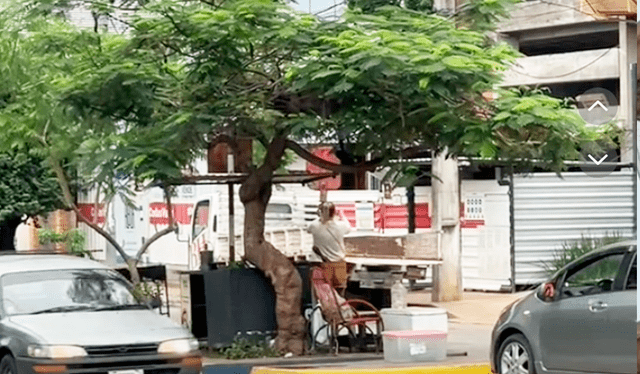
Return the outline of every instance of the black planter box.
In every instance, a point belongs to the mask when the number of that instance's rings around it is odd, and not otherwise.
[[[254,338],[270,336],[276,329],[275,306],[275,296],[273,288],[268,279],[257,269],[216,269],[203,272],[204,287],[207,319],[207,335],[208,345],[217,348],[230,345],[236,337]]]
[[[198,317],[194,310],[193,323],[193,332],[197,337],[206,338],[209,346],[216,348],[229,346],[237,336],[252,339],[260,339],[273,336],[277,328],[275,312],[275,292],[271,283],[262,272],[254,268],[228,269],[220,268],[200,272],[193,275],[202,280],[203,290],[198,287],[192,275],[192,301],[204,299],[200,310],[206,313],[206,319]],[[309,282],[310,266],[305,264],[297,264],[296,267],[302,279],[303,284],[301,313],[312,305],[311,287]],[[192,305],[192,309],[200,305]]]

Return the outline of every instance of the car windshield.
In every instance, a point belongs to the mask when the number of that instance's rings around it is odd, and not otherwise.
[[[67,312],[93,310],[107,310],[138,306],[142,306],[132,294],[130,286],[122,276],[114,271],[98,269],[35,271],[30,272],[6,274],[0,278],[0,287],[2,306],[7,315]]]

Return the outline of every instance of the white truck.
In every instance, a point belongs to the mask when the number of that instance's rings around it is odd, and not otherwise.
[[[335,203],[337,207],[350,222],[354,231],[345,238],[347,261],[351,266],[350,281],[359,282],[361,288],[390,288],[397,279],[426,280],[428,268],[441,263],[437,250],[437,235],[426,228],[415,234],[406,234],[406,229],[390,228],[383,233],[378,227],[380,218],[384,219],[386,207],[382,202],[379,191],[329,191],[327,200]],[[316,213],[319,202],[319,193],[305,187],[290,187],[279,190],[275,187],[265,215],[265,238],[294,262],[321,261],[312,251],[312,237],[306,230],[307,225],[317,217]],[[200,270],[203,253],[208,252],[213,264],[226,264],[233,260],[229,258],[229,209],[228,194],[219,191],[195,201],[188,236],[189,270]],[[235,193],[234,210],[235,261],[241,260],[244,252],[243,234],[244,210]]]
[[[188,234],[189,270],[198,270],[201,266],[202,252],[210,252],[212,264],[227,264],[232,261],[239,261],[244,253],[243,233],[244,225],[244,209],[239,201],[234,201],[234,218],[235,254],[234,259],[230,258],[230,249],[229,205],[228,196],[221,193],[215,193],[199,200],[194,204],[191,227]],[[265,218],[265,238],[288,257],[304,260],[318,260],[311,250],[312,244],[312,237],[306,230],[304,211],[301,211],[295,201],[289,197],[279,196],[274,196],[267,207]]]

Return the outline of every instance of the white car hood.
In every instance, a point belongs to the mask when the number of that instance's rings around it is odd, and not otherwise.
[[[20,330],[32,336],[43,344],[64,344],[85,346],[100,345],[116,345],[150,343],[156,343],[166,340],[192,337],[186,329],[174,323],[166,316],[160,315],[150,310],[126,310],[124,311],[83,311],[29,315],[18,315],[9,317],[3,322],[9,327]]]

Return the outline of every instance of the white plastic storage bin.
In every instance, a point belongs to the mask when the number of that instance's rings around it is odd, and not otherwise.
[[[389,331],[424,330],[440,331],[448,333],[448,319],[446,310],[441,308],[429,307],[408,307],[403,309],[382,309],[380,312],[384,325],[384,330]]]
[[[446,359],[446,343],[447,333],[440,331],[421,330],[419,331],[383,331],[383,340],[384,360],[390,362],[411,362],[434,361],[442,361]]]

